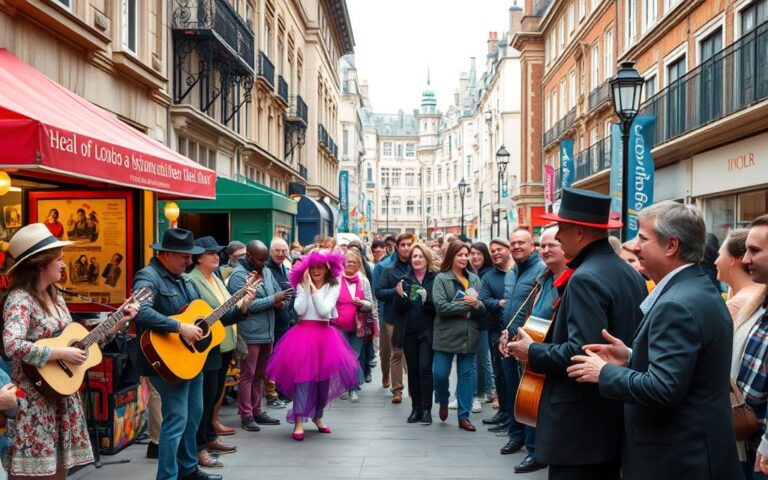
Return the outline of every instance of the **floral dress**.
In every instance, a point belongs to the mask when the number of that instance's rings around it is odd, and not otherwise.
[[[26,393],[26,402],[20,406],[15,419],[9,423],[8,436],[11,441],[3,456],[3,466],[12,475],[42,476],[55,474],[58,464],[65,469],[93,462],[93,454],[79,394],[74,394],[58,400],[51,400],[41,395],[33,386],[22,370],[22,361],[37,366],[43,366],[51,355],[51,348],[33,345],[35,340],[57,336],[72,320],[64,301],[60,296],[57,302],[57,311],[59,318],[47,314],[36,300],[24,290],[14,290],[8,296],[3,313],[4,323],[3,339],[7,356],[12,360],[12,381]]]

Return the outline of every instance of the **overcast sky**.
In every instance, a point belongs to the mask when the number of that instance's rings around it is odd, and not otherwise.
[[[369,80],[371,105],[377,113],[395,113],[400,108],[407,112],[419,107],[421,93],[426,83],[427,66],[431,73],[431,81],[436,94],[440,110],[445,111],[452,101],[460,72],[469,70],[470,57],[476,56],[478,79],[484,70],[489,31],[498,31],[500,36],[508,30],[509,8],[515,0],[347,0],[355,42],[355,57],[359,80]]]

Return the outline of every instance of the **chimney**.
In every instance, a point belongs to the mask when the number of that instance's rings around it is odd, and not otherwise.
[[[402,129],[404,126],[404,113],[402,109],[400,109],[398,110],[398,114],[399,124]]]
[[[488,44],[488,56],[492,56],[497,52],[499,43],[498,36],[498,32],[492,31],[494,32],[489,32],[489,36],[487,44]]]
[[[412,110],[414,118],[418,118],[419,114],[419,109],[414,109]]]
[[[514,35],[522,31],[522,25],[523,9],[515,4],[509,10],[509,30],[510,36]]]
[[[363,98],[367,100],[369,99],[369,85],[367,80],[363,80],[360,86],[360,92]]]

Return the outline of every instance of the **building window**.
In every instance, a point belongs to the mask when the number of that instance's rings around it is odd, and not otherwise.
[[[426,186],[432,186],[432,172],[431,168],[428,168],[426,171]]]
[[[432,198],[428,196],[426,199],[426,214],[429,215],[432,213]]]
[[[271,47],[271,40],[272,36],[271,29],[272,27],[271,22],[267,21],[265,23],[264,32],[263,47],[263,51],[269,58],[271,55],[270,49]]]
[[[568,32],[571,33],[574,31],[574,16],[575,2],[572,1],[569,5],[568,7],[567,16],[568,28]]]
[[[657,12],[657,0],[643,0],[643,32],[650,30],[656,22]]]
[[[392,174],[392,181],[391,186],[394,187],[398,187],[400,186],[401,178],[401,173],[400,169],[393,169]]]
[[[560,106],[561,116],[565,116],[569,109],[568,108],[569,101],[568,98],[568,93],[566,89],[566,79],[562,77],[560,84],[560,98],[561,104]]]
[[[564,51],[565,47],[565,21],[564,17],[560,17],[559,28],[559,32],[558,30],[559,38],[559,51],[560,53]]]
[[[454,193],[453,198],[453,209],[454,213],[458,213],[459,207],[459,198],[457,193]]]
[[[397,154],[396,158],[400,159],[403,158],[403,148],[402,144],[397,144],[396,147]]]
[[[449,136],[448,139],[448,149],[449,155],[451,154],[452,150],[452,136]]]
[[[453,179],[454,181],[458,181],[459,169],[458,161],[456,159],[453,163]]]
[[[247,25],[252,32],[254,31],[253,14],[253,5],[251,1],[246,2],[245,19]]]
[[[652,75],[645,78],[645,82],[644,91],[646,100],[652,98],[656,94],[657,90],[657,74]]]
[[[410,171],[409,171],[405,173],[405,186],[408,187],[415,187],[416,185],[414,172]]]
[[[388,168],[382,168],[380,178],[381,176],[381,184],[384,188],[385,187],[390,185],[390,169]]]
[[[122,20],[123,48],[133,53],[137,53],[137,23],[138,11],[137,6],[138,0],[123,0],[123,16]]]
[[[369,163],[367,166],[367,181],[371,183],[373,182],[373,169],[371,164]]]
[[[392,197],[390,206],[391,206],[391,214],[396,218],[397,216],[401,214],[401,201],[400,197]]]
[[[579,17],[580,21],[584,19],[586,12],[586,4],[585,0],[579,0],[579,8],[578,6],[579,13]]]
[[[415,155],[415,144],[411,143],[407,143],[405,151],[406,151],[406,157],[414,157]]]
[[[415,201],[412,199],[407,199],[406,202],[406,214],[409,216],[413,216],[415,213]]]
[[[608,30],[605,35],[604,44],[605,57],[604,78],[607,80],[613,73],[614,68],[613,49],[613,45],[612,30]]]
[[[570,105],[573,109],[575,107],[577,102],[576,79],[576,74],[572,71],[569,75],[569,93]]]
[[[600,63],[599,48],[599,44],[595,44],[592,49],[591,67],[590,84],[590,90],[596,89],[599,85],[599,67]]]
[[[384,142],[383,145],[383,155],[386,156],[392,156],[392,143],[390,142]]]
[[[349,133],[347,129],[343,129],[343,155],[347,156],[348,154]]]
[[[443,216],[443,197],[438,195],[436,199],[437,213],[437,217],[440,218]]]
[[[636,39],[636,29],[637,23],[636,12],[636,0],[625,0],[624,4],[625,6],[625,30],[626,34],[625,41],[625,49],[626,49],[633,45]]]
[[[591,0],[590,5],[591,3],[591,10],[594,11],[599,4],[601,0]]]
[[[741,11],[741,37],[753,30],[759,25],[768,20],[768,1],[764,0],[757,0]]]
[[[443,183],[442,178],[442,167],[440,166],[437,167],[436,183],[437,185],[441,185]]]

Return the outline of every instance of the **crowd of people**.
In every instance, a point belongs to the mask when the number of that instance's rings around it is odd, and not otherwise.
[[[747,227],[730,231],[721,245],[706,231],[701,213],[694,206],[662,201],[638,213],[638,237],[623,244],[608,233],[622,225],[609,218],[610,198],[591,192],[564,188],[560,212],[543,216],[552,222],[536,239],[527,228],[518,228],[507,238],[471,243],[458,235],[421,240],[409,232],[364,243],[348,236],[318,237],[312,245],[289,244],[281,238],[219,245],[213,237],[193,238],[191,231],[170,228],[152,248],[158,253],[134,277],[133,291],[146,286],[155,294],[150,303],[127,309],[126,319],[134,321],[138,332],[177,333],[192,344],[208,334],[199,327],[169,318],[197,298],[214,307],[233,305],[221,318],[227,336],[211,350],[200,375],[171,383],[140,353],[141,370],[151,389],[148,457],[158,458],[157,479],[217,479],[223,456],[238,451],[223,438],[236,432],[219,419],[227,376],[237,367],[237,410],[242,430],[253,432],[283,422],[265,410],[285,408],[294,440],[303,442],[305,424],[330,435],[323,412],[334,401],[356,402],[378,364],[394,405],[410,399],[410,411],[403,409],[402,422],[431,426],[436,403],[438,420],[445,422],[454,408],[458,427],[470,433],[479,429],[471,419],[488,402],[498,411],[481,422],[504,440],[499,454],[527,453],[512,470],[521,474],[548,467],[551,479],[768,478],[768,382],[768,214],[757,218]],[[55,238],[42,223],[23,227],[11,241],[10,252],[15,259],[10,289],[3,297],[3,348],[11,363],[10,379],[0,391],[0,408],[9,419],[3,465],[13,478],[36,476],[65,479],[68,469],[93,461],[78,395],[52,400],[37,392],[21,365],[41,366],[53,359],[82,364],[85,353],[76,347],[49,348],[33,342],[54,336],[73,320],[54,285],[60,280],[64,242]],[[539,406],[532,419],[516,401],[523,373],[542,377]],[[534,341],[528,322],[546,325],[542,341]],[[455,364],[457,384],[449,382]]]

